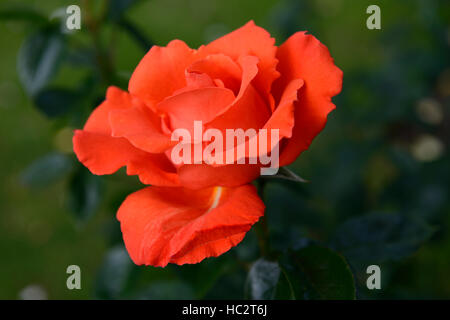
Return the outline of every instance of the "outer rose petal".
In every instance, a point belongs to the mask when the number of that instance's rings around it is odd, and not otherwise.
[[[129,82],[129,89],[130,93],[134,94],[150,105],[154,104],[171,95],[173,92],[186,86],[185,73],[186,66],[190,65],[195,55],[195,50],[191,49],[181,40],[173,40],[165,47],[153,46],[140,62],[133,73]]]
[[[113,138],[106,135],[80,130],[76,130],[73,139],[74,151],[80,161],[93,173],[99,175],[112,174],[122,167],[126,165],[129,159],[145,155],[143,152],[135,148],[124,138]]]
[[[275,97],[280,97],[282,91],[291,80],[296,79],[303,79],[305,84],[299,94],[299,100],[296,104],[295,111],[295,125],[293,131],[292,138],[288,140],[280,156],[280,166],[286,165],[292,163],[302,151],[306,150],[314,138],[323,128],[326,122],[328,113],[336,107],[331,101],[331,97],[341,92],[343,72],[335,66],[334,62],[327,48],[311,35],[306,35],[305,32],[298,32],[292,36],[283,44],[279,48],[277,52],[277,57],[279,61],[277,68],[280,72],[282,76],[274,82],[273,90]]]
[[[109,116],[111,112],[131,110],[136,107],[140,107],[142,104],[127,93],[115,87],[110,87],[107,92],[106,99],[100,106],[95,109],[89,118],[83,130],[76,130],[73,139],[74,151],[81,162],[93,173],[99,175],[109,174],[113,173],[123,166],[128,166],[128,174],[138,174],[141,181],[146,184],[165,186],[179,186],[178,177],[173,167],[164,154],[150,154],[134,147],[129,141],[124,138],[115,138],[111,136],[112,132],[109,123]]]
[[[73,139],[74,150],[80,162],[84,164],[91,172],[98,175],[111,174],[115,172],[122,167],[127,166],[127,174],[132,175],[138,175],[142,183],[160,186],[179,186],[178,176],[173,167],[164,154],[153,154],[147,153],[134,147],[125,138],[114,138],[106,135],[79,130],[76,130]]]
[[[123,91],[116,87],[112,86],[107,89],[106,98],[104,102],[92,112],[83,129],[90,132],[111,135],[111,130],[109,122],[109,113],[114,110],[123,110],[131,108],[135,105],[140,105],[140,102],[130,96],[127,92]]]
[[[205,258],[222,254],[241,241],[244,235],[263,214],[264,210],[264,205],[257,195],[254,186],[247,185],[236,188],[222,188],[218,187],[194,191],[181,188],[161,188],[149,187],[129,195],[119,209],[117,217],[120,222],[125,244],[132,260],[138,265],[150,265],[163,267],[170,263],[182,264],[199,262]]]

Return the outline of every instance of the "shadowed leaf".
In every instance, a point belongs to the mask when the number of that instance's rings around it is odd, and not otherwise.
[[[388,260],[397,260],[405,257],[411,254],[425,241],[433,234],[433,228],[417,217],[410,217],[403,214],[391,213],[374,213],[351,219],[341,225],[337,230],[331,241],[332,246],[344,254],[356,268],[365,263],[379,263]]]
[[[69,89],[61,88],[53,88],[49,89],[45,89],[39,92],[36,96],[34,100],[35,104],[39,110],[43,112],[46,116],[51,117],[55,117],[63,115],[70,111],[77,103],[80,99],[78,92]]]
[[[34,161],[21,175],[20,179],[23,184],[29,187],[44,187],[62,178],[72,170],[74,164],[72,158],[67,155],[60,153],[50,153]]]
[[[247,283],[249,292],[252,299],[265,299],[263,300],[273,299],[275,296],[276,288],[280,275],[280,269],[278,263],[265,260],[261,258],[252,265],[248,275]]]
[[[99,206],[102,195],[102,189],[101,180],[98,176],[92,175],[86,168],[81,168],[74,175],[69,184],[69,193],[68,204],[70,209],[75,215],[78,221],[83,222],[90,218]]]
[[[276,296],[282,298],[309,299],[343,300],[355,299],[355,286],[352,273],[344,258],[330,249],[313,245],[300,250],[291,252],[284,256],[280,262],[283,273],[282,281],[280,281],[280,294]],[[280,295],[284,293],[284,297]],[[286,296],[287,292],[290,295]]]
[[[20,80],[28,93],[33,96],[41,90],[50,80],[57,70],[62,59],[65,45],[64,36],[55,30],[40,30],[27,38],[20,49],[17,60],[17,68]]]
[[[125,288],[133,268],[133,264],[127,252],[123,246],[116,246],[108,251],[103,262],[97,277],[95,287],[95,293],[98,298],[103,299],[116,299],[120,297]]]

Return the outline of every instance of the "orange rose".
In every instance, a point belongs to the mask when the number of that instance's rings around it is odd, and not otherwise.
[[[73,138],[74,150],[79,160],[95,174],[111,174],[126,165],[128,175],[138,175],[142,183],[152,185],[129,196],[120,207],[117,216],[120,222],[125,244],[133,261],[137,264],[164,266],[170,263],[196,263],[207,257],[220,255],[239,243],[251,227],[264,214],[264,206],[250,182],[260,175],[261,164],[174,164],[170,156],[174,143],[170,134],[181,127],[191,131],[194,121],[202,121],[205,128],[225,129],[279,129],[280,167],[292,163],[324,127],[329,112],[335,108],[330,99],[341,91],[343,73],[334,64],[327,48],[314,37],[303,32],[296,33],[278,48],[268,32],[250,22],[239,29],[195,50],[179,40],[172,41],[165,47],[154,46],[144,57],[135,70],[129,82],[129,93],[114,87],[108,89],[105,101],[92,113],[83,130],[77,130]]]

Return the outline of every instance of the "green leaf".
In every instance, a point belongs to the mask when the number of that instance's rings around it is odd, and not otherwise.
[[[367,263],[373,264],[389,260],[397,260],[405,257],[411,254],[425,241],[430,238],[434,231],[426,222],[419,218],[397,213],[373,213],[363,216],[348,220],[339,227],[331,241],[332,246],[341,252],[358,268]]]
[[[79,222],[83,222],[90,218],[99,206],[102,195],[102,187],[100,178],[90,173],[87,169],[80,167],[80,169],[75,173],[70,182],[69,187],[68,206],[75,215]]]
[[[62,88],[51,88],[40,91],[35,97],[34,102],[37,108],[44,113],[47,117],[57,117],[63,115],[67,113],[79,102],[80,98],[79,93],[73,90]]]
[[[250,293],[250,297],[253,299],[265,300],[274,299],[277,285],[280,275],[280,268],[277,262],[272,262],[261,258],[252,264],[248,275],[247,284],[248,289],[246,291]]]
[[[127,252],[123,246],[116,246],[108,251],[105,257],[95,282],[95,294],[98,299],[118,299],[125,289],[133,268],[133,264]]]
[[[60,153],[50,153],[34,161],[21,175],[20,179],[23,184],[29,187],[43,187],[62,178],[72,170],[74,164],[72,158],[67,155]]]
[[[62,59],[63,54],[65,47],[65,40],[62,34],[54,29],[45,29],[33,34],[27,38],[22,45],[18,54],[17,66],[19,77],[27,92],[32,96],[39,92],[51,79],[56,72]]]
[[[339,300],[355,299],[355,286],[352,273],[344,258],[330,249],[313,245],[297,251],[291,252],[284,256],[280,262],[282,269],[283,275],[279,285],[280,289],[280,294],[276,297],[283,298]],[[283,293],[288,292],[289,296],[279,296]]]
[[[233,272],[232,269],[235,265],[235,260],[222,255],[220,258],[214,259],[207,259],[198,264],[192,265],[185,265],[181,268],[176,269],[178,277],[191,287],[196,299],[203,299],[220,278],[222,276],[227,273]]]

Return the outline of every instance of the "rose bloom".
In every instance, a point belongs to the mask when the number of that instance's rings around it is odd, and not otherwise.
[[[194,121],[202,121],[204,129],[213,128],[223,131],[227,129],[279,129],[279,166],[291,164],[308,146],[325,125],[328,113],[336,107],[330,99],[341,91],[343,73],[335,65],[327,48],[314,37],[303,32],[295,33],[278,48],[268,32],[252,22],[196,50],[188,47],[183,41],[173,40],[165,47],[153,46],[140,62],[131,77],[127,92],[114,87],[108,88],[105,101],[93,111],[82,130],[76,130],[73,138],[74,150],[78,158],[92,173],[98,175],[111,174],[126,165],[128,175],[137,175],[142,183],[149,186],[128,196],[119,209],[117,215],[127,250],[132,260],[139,265],[165,266],[169,263],[182,264],[199,262],[205,258],[220,255],[239,243],[251,227],[264,213],[265,206],[250,183],[260,175],[261,164],[173,164],[169,153],[176,143],[170,139],[172,131],[182,127],[191,131]]]

